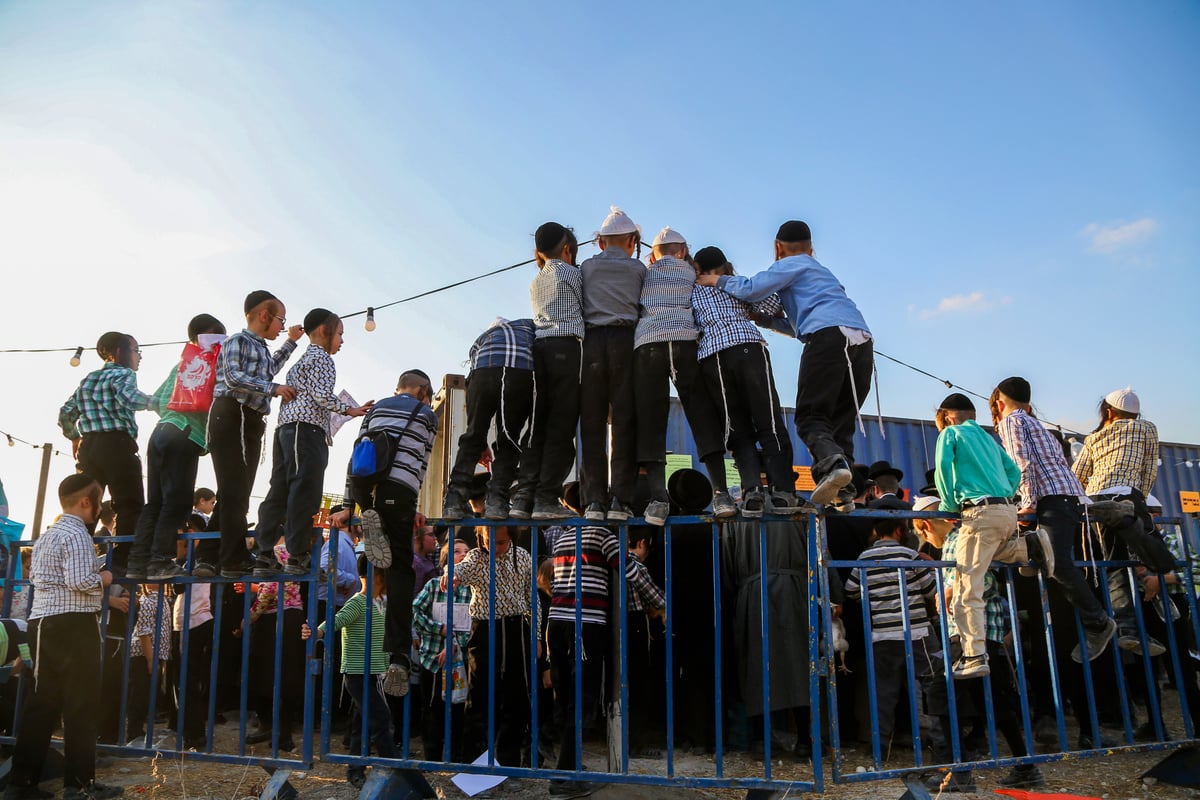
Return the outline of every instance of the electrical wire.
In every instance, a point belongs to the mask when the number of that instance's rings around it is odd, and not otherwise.
[[[15,446],[14,442],[32,447],[33,449],[42,450],[44,445],[35,443],[0,429],[0,437],[4,437],[10,446]],[[68,455],[58,449],[52,449],[53,454],[57,456]]]

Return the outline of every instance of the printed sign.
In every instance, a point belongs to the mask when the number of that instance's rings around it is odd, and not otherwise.
[[[805,466],[794,465],[793,469],[797,473],[797,477],[795,485],[795,490],[810,492],[816,488],[815,482],[812,476],[812,471],[811,467]]]
[[[1180,491],[1179,494],[1182,510],[1184,514],[1200,513],[1200,492]]]
[[[666,454],[666,461],[665,476],[668,481],[672,474],[681,469],[689,469],[693,468],[693,460],[691,454]]]

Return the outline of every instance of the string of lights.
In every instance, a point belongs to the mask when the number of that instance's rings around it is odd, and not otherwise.
[[[35,443],[2,430],[0,430],[0,436],[4,436],[9,447],[15,447],[18,443],[32,447],[34,449],[41,450],[44,445]],[[57,456],[63,456],[68,454],[54,448],[53,454]]]

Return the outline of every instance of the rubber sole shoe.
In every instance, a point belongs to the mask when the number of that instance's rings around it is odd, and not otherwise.
[[[760,489],[752,489],[743,496],[742,505],[742,516],[749,519],[756,519],[761,518],[764,510],[764,503],[763,494]]]
[[[615,498],[613,498],[611,505],[607,512],[606,517],[607,521],[622,522],[626,521],[634,516],[632,509]]]
[[[124,578],[130,581],[143,582],[147,580],[148,569],[144,568],[134,567],[127,567],[125,571]]]
[[[837,499],[840,491],[852,481],[853,474],[844,457],[818,482],[811,495],[811,502],[815,505],[829,504]]]
[[[213,564],[201,561],[194,564],[191,570],[191,576],[199,578],[209,578],[216,577],[219,571]]]
[[[362,512],[361,517],[364,541],[364,551],[371,564],[378,568],[385,569],[391,566],[393,558],[391,548],[383,528],[382,521],[377,511],[373,509],[367,509]]]
[[[998,779],[997,783],[1001,786],[1009,788],[1033,788],[1045,786],[1045,778],[1037,765],[1017,765],[1005,776]]]
[[[990,667],[985,655],[977,656],[964,656],[954,663],[952,671],[954,679],[963,680],[990,675]]]
[[[511,519],[526,520],[530,519],[537,506],[533,497],[529,495],[517,494],[512,498],[509,513]]]
[[[775,515],[789,516],[803,514],[807,507],[798,500],[794,494],[778,491],[771,491],[764,494],[764,513]]]
[[[463,519],[467,514],[468,508],[459,494],[454,491],[447,491],[444,498],[441,517],[445,520],[452,521],[457,521]]]
[[[925,788],[932,793],[973,793],[977,791],[972,772],[949,772],[951,773],[929,775],[925,780]]]
[[[644,512],[643,517],[648,524],[660,527],[664,526],[669,513],[669,503],[662,501],[651,501],[647,506]]]
[[[294,556],[289,553],[288,562],[284,569],[285,574],[297,576],[301,576],[310,574],[312,570],[311,554],[305,554],[302,556]]]
[[[1102,526],[1109,527],[1121,525],[1127,519],[1135,516],[1135,508],[1133,503],[1128,501],[1119,501],[1106,500],[1094,502],[1086,506],[1086,514],[1089,521],[1099,522]]]
[[[1139,655],[1143,655],[1143,651],[1141,639],[1135,634],[1125,634],[1117,636],[1117,644],[1120,649]],[[1150,657],[1156,657],[1162,655],[1167,650],[1163,644],[1152,637],[1147,636],[1147,645]]]
[[[484,516],[486,519],[495,521],[508,520],[510,509],[508,501],[497,498],[490,498],[485,502]]]
[[[532,515],[532,519],[542,521],[548,521],[572,518],[573,513],[559,502],[554,503],[536,503],[533,508]]]
[[[1085,630],[1085,641],[1088,652],[1089,661],[1093,661],[1100,656],[1116,633],[1117,627],[1115,620],[1109,617],[1102,629],[1095,631]],[[1071,651],[1071,659],[1077,663],[1082,663],[1082,642]]]
[[[146,571],[148,581],[157,582],[171,580],[177,577],[183,577],[187,575],[187,571],[171,560],[160,564],[152,562]]]
[[[256,560],[251,572],[252,576],[256,579],[263,580],[269,580],[286,574],[286,569],[279,561],[273,558],[269,559],[263,559],[261,558]]]
[[[389,696],[402,697],[409,693],[409,670],[401,664],[390,664],[384,674],[382,681],[384,693]]]
[[[549,797],[555,800],[570,800],[589,796],[598,788],[588,781],[552,781],[548,791]]]
[[[737,505],[727,491],[723,491],[715,493],[712,505],[714,518],[722,519],[731,518],[737,514],[738,509]]]
[[[606,517],[606,511],[601,503],[595,502],[589,504],[585,511],[584,516],[587,520],[601,522],[605,521]]]

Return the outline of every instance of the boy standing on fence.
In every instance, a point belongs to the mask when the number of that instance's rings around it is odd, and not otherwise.
[[[272,382],[294,350],[303,330],[301,324],[288,327],[288,338],[274,354],[266,343],[277,338],[286,324],[284,304],[268,291],[256,290],[245,298],[246,328],[226,339],[217,361],[217,378],[208,419],[207,441],[217,482],[218,503],[213,521],[221,534],[220,541],[202,541],[196,548],[196,560],[192,574],[197,577],[214,577],[219,570],[223,578],[243,578],[253,570],[245,545],[250,494],[258,467],[271,398],[278,396],[287,401],[295,399],[296,391],[289,385]]]
[[[1041,548],[1042,538],[1027,540],[1030,557],[1040,564],[1057,582],[1080,616],[1086,640],[1072,650],[1073,661],[1082,662],[1082,644],[1086,643],[1089,660],[1094,660],[1103,652],[1116,631],[1116,624],[1090,589],[1082,572],[1074,563],[1073,544],[1083,517],[1083,487],[1068,465],[1061,446],[1031,413],[1031,386],[1024,378],[1013,376],[999,383],[989,401],[993,419],[1003,447],[1021,470],[1022,475],[1019,487],[1023,514],[1036,513],[1039,527],[1045,530],[1050,539],[1051,549]]]

